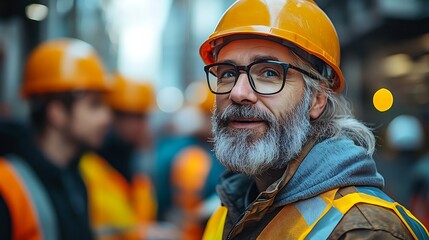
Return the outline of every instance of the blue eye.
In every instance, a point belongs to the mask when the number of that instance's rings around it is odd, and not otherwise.
[[[264,71],[263,74],[264,77],[275,77],[279,76],[278,73],[272,70],[266,70],[268,71]]]
[[[223,73],[218,77],[225,79],[226,78],[235,78],[235,72],[231,71],[228,71]]]

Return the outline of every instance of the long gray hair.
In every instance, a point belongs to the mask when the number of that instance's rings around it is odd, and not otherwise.
[[[313,68],[312,69],[311,65],[296,54],[292,52],[296,59],[297,66],[306,70],[317,76],[321,80],[316,80],[309,77],[310,76],[303,75],[306,85],[306,90],[311,91],[313,94],[320,93],[327,95],[327,104],[322,114],[318,118],[311,121],[314,131],[320,133],[320,137],[324,138],[345,136],[351,139],[358,145],[366,149],[368,154],[372,155],[375,149],[375,145],[376,141],[371,129],[366,126],[355,118],[352,112],[350,103],[343,96],[332,91],[329,87],[331,83]]]

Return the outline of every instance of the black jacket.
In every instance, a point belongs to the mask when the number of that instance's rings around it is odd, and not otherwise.
[[[96,152],[101,156],[110,163],[111,166],[116,170],[130,183],[133,177],[135,169],[133,169],[132,163],[132,159],[134,151],[134,147],[120,138],[117,133],[111,130],[106,137],[101,148]]]
[[[76,239],[82,240],[89,239],[93,239],[89,221],[89,215],[87,203],[87,192],[83,181],[78,170],[78,164],[81,154],[79,154],[75,157],[70,166],[64,169],[58,167],[51,163],[37,147],[34,143],[32,135],[28,129],[21,125],[0,122],[0,142],[9,142],[10,149],[0,148],[2,155],[13,154],[26,161],[40,180],[48,195],[55,211],[59,229],[59,236],[61,240]],[[0,194],[0,239],[12,239],[11,218],[10,213],[4,200]],[[18,134],[20,136],[12,136]]]

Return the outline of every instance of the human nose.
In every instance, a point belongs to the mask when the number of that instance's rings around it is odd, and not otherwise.
[[[238,78],[236,82],[236,83],[232,89],[230,94],[230,98],[234,103],[243,105],[244,104],[253,104],[257,102],[257,98],[256,94],[252,88],[247,74],[243,73],[241,73]]]

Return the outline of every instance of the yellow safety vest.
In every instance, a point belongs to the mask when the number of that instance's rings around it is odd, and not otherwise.
[[[284,239],[327,239],[348,210],[358,203],[366,203],[386,208],[394,211],[408,229],[415,239],[429,239],[429,234],[422,224],[406,209],[398,203],[394,201],[378,188],[372,187],[356,187],[357,192],[349,194],[338,199],[334,199],[338,189],[331,190],[315,197],[284,206],[282,209],[264,229],[260,234],[257,239],[272,239],[273,234]],[[203,238],[203,240],[221,240],[223,234],[224,226],[227,214],[227,207],[221,206],[212,216],[207,225]],[[279,221],[283,224],[274,224]]]
[[[153,191],[153,186],[148,176],[141,174],[134,176],[131,184],[105,160],[96,154],[87,154],[81,159],[80,166],[81,173],[88,190],[89,208],[91,223],[99,238],[106,239],[141,239],[145,231],[144,226],[153,222],[156,218],[156,211],[157,207]]]

